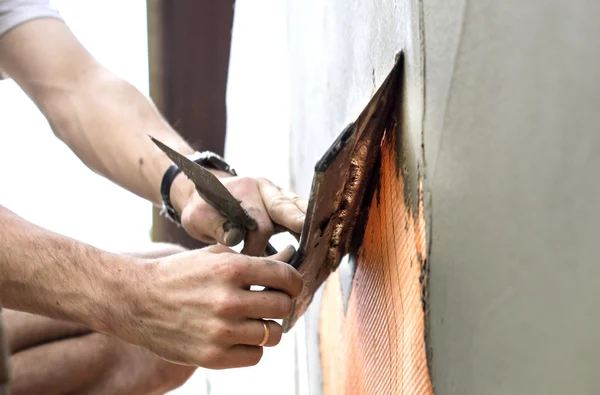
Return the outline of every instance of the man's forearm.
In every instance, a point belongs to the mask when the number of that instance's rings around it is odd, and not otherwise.
[[[0,205],[0,277],[0,306],[80,323],[97,330],[109,332],[111,328],[107,318],[118,314],[119,308],[129,298],[127,289],[123,286],[125,279],[130,279],[137,262],[132,258],[104,252],[91,246],[54,233],[29,223]],[[128,314],[123,307],[123,314]]]
[[[65,142],[90,168],[135,193],[155,203],[160,203],[160,184],[163,173],[172,162],[148,139],[149,133],[185,155],[192,153],[192,149],[165,121],[152,103],[133,86],[102,67],[83,47],[63,22],[53,19],[39,19],[27,22],[10,31],[0,38],[0,65],[30,96],[48,119],[55,134]],[[181,175],[172,186],[171,197],[176,209],[180,209],[193,191],[193,185]]]
[[[74,92],[66,91],[53,95],[40,103],[56,135],[68,145],[90,168],[134,193],[151,201],[156,204],[161,204],[160,185],[163,174],[172,162],[150,141],[149,134],[184,154],[190,154],[194,151],[164,120],[152,103],[133,86],[102,67],[98,66],[82,79]],[[171,192],[172,201],[180,213],[183,204],[193,191],[192,185],[184,177],[180,176]]]

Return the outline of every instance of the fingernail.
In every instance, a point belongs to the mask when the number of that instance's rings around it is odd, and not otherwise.
[[[231,228],[225,232],[224,237],[226,245],[230,246],[234,246],[240,243],[244,240],[245,234],[245,233],[242,229],[235,227]]]

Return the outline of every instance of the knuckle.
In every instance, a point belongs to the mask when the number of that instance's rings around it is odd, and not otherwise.
[[[289,204],[290,199],[284,196],[278,196],[273,198],[272,203],[271,205],[273,210],[283,210],[283,209],[288,202]]]
[[[182,217],[187,214],[187,220],[197,222],[199,218],[203,218],[206,216],[207,210],[211,210],[213,208],[203,199],[199,197],[194,200],[190,209],[184,209],[184,213],[182,213]]]
[[[304,202],[305,200],[305,199],[298,195],[294,195],[291,199],[292,203],[295,205],[300,202]]]
[[[234,330],[231,326],[224,322],[219,322],[213,326],[210,331],[209,337],[215,342],[221,344],[226,343],[232,338]]]
[[[219,270],[219,274],[221,278],[228,280],[235,280],[240,279],[243,274],[245,268],[243,264],[242,264],[240,260],[233,258],[235,259],[228,259],[224,264],[220,265]]]
[[[273,235],[275,230],[274,227],[273,223],[270,221],[264,221],[259,224],[259,227],[258,232],[263,235],[269,237]]]
[[[258,184],[261,185],[267,185],[272,184],[271,181],[263,177],[259,177],[255,179]]]
[[[215,298],[215,301],[213,303],[213,311],[216,315],[221,317],[226,316],[231,316],[237,314],[240,310],[240,306],[239,299],[231,292],[225,292],[222,296]]]
[[[236,181],[240,188],[246,189],[247,188],[254,188],[256,185],[256,180],[252,178],[248,177],[238,177]]]

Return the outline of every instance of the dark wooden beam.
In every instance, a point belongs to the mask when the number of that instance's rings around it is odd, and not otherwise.
[[[165,117],[189,142],[196,150],[209,150],[223,155],[226,129],[226,105],[225,100],[233,17],[234,1],[194,0],[147,0],[150,71],[150,94]],[[198,248],[202,244],[191,238],[182,230],[171,223],[155,209],[153,215],[152,240],[158,241],[176,242],[190,248]]]

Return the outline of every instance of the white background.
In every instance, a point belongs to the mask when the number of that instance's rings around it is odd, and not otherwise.
[[[151,205],[90,171],[52,133],[44,118],[34,105],[12,81],[0,81],[0,203],[30,221],[63,234],[105,249],[116,251],[137,249],[149,242],[151,223]],[[282,187],[289,187],[289,99],[286,56],[285,2],[272,0],[259,1],[239,0],[236,4],[236,15],[228,92],[228,131],[226,157],[242,175],[267,177]],[[146,2],[142,0],[119,1],[59,0],[52,2],[82,43],[101,63],[133,84],[144,93],[148,93]],[[303,360],[303,346],[296,348],[296,342],[303,343],[302,321],[293,332],[285,336],[280,346],[267,350],[258,367],[215,372],[199,370],[185,386],[172,393],[176,395],[207,394],[286,394],[305,393],[305,369],[297,369],[295,349]],[[286,243],[288,239],[277,242],[276,247]]]

